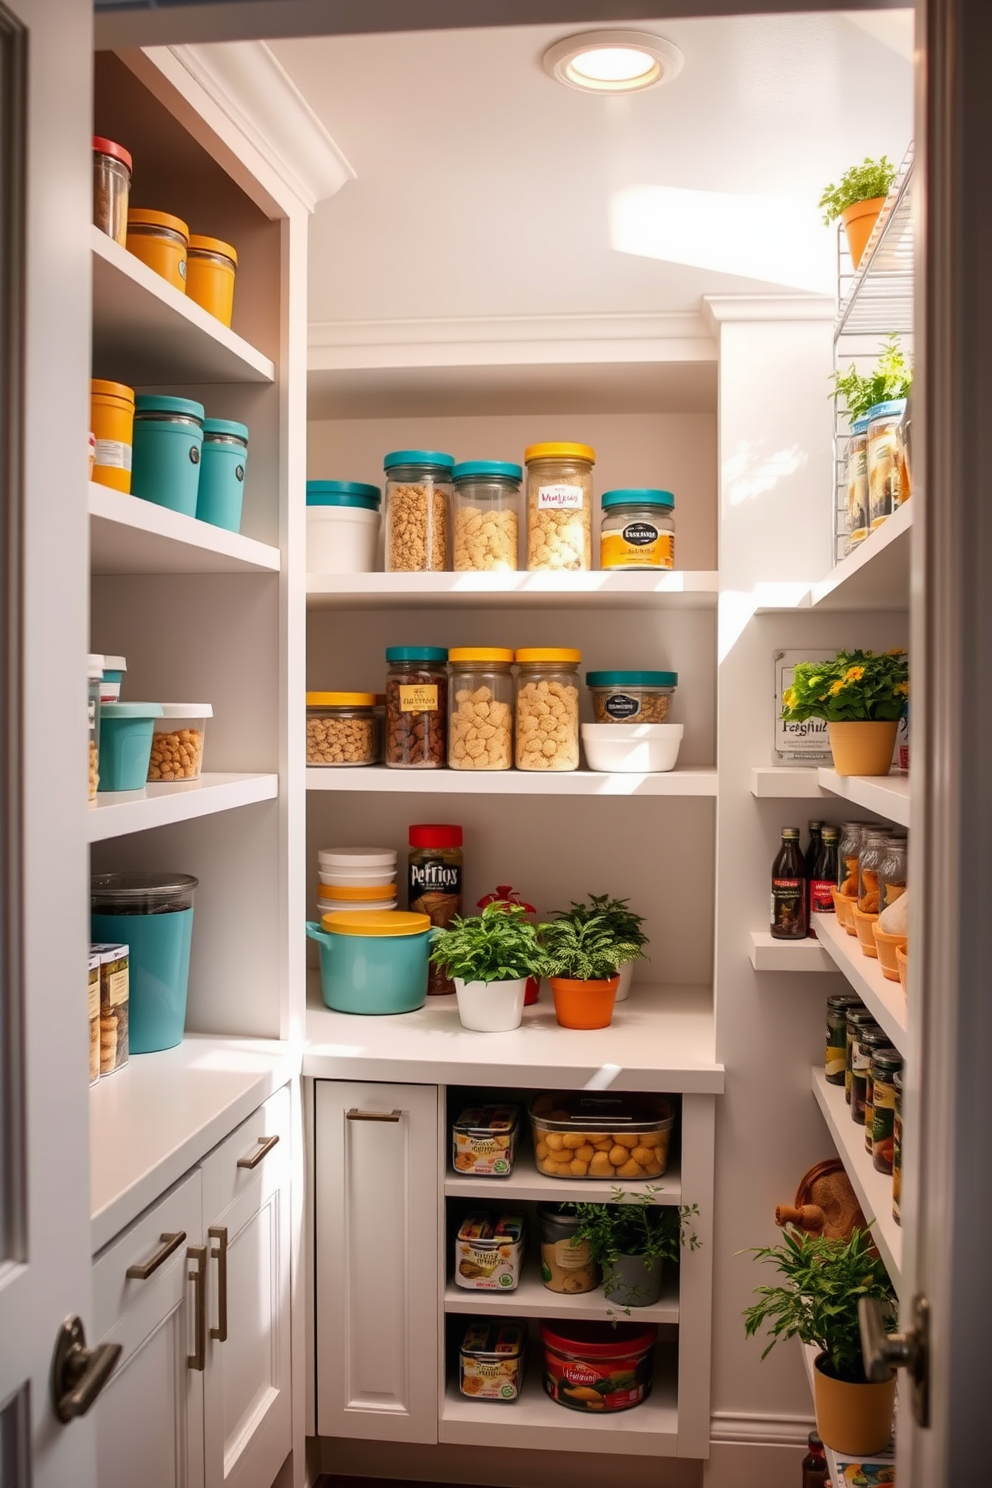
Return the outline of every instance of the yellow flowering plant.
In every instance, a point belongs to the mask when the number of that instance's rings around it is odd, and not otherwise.
[[[897,649],[882,654],[868,650],[842,651],[830,662],[805,662],[795,665],[792,686],[783,693],[783,720],[799,722],[818,717],[828,722],[896,721],[902,716],[909,691],[908,665],[905,650]]]

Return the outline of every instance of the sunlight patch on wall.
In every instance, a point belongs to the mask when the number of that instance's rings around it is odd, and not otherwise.
[[[735,451],[722,460],[722,486],[726,496],[726,504],[731,507],[740,505],[774,489],[780,481],[797,474],[808,462],[808,453],[795,444],[766,454],[748,441],[739,441]]]

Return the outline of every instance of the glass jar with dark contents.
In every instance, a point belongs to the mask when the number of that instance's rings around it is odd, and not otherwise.
[[[874,1169],[883,1173],[892,1173],[894,1164],[895,1122],[897,1091],[895,1081],[899,1079],[901,1085],[902,1057],[894,1047],[875,1050],[872,1060],[873,1110],[872,1137],[872,1157]]]
[[[857,1124],[865,1125],[865,1111],[871,1055],[873,1048],[887,1046],[888,1038],[876,1023],[858,1024],[852,1039],[851,1069],[852,1073],[851,1118]]]
[[[892,1179],[892,1211],[895,1222],[901,1226],[901,1168],[903,1073],[899,1071],[893,1075],[894,1099],[893,1130]]]
[[[848,1011],[862,1006],[861,1000],[854,994],[836,994],[827,999],[826,1012],[826,1036],[825,1073],[827,1082],[839,1086],[844,1085],[847,1059],[847,1047],[846,1032]]]
[[[881,1030],[881,1041],[874,1034],[865,1036],[860,1040],[868,1054],[868,1065],[866,1081],[864,1113],[865,1137],[865,1147],[868,1154],[872,1155],[872,1146],[874,1111],[874,1062],[876,1055],[887,1052],[892,1048],[887,1034]]]
[[[386,718],[385,762],[391,768],[444,768],[447,757],[448,690],[447,649],[421,646],[387,647]]]
[[[862,1006],[849,1009],[847,1013],[846,1024],[845,1092],[846,1099],[849,1105],[852,1099],[853,1050],[856,1031],[859,1027],[876,1026],[872,1013],[866,1008]]]

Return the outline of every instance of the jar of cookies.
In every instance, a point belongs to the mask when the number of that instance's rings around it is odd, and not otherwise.
[[[466,647],[449,649],[450,682],[448,766],[454,770],[509,770],[513,763],[513,732],[514,684],[511,669],[515,654],[512,649]]]
[[[443,768],[447,761],[448,679],[447,649],[427,646],[387,647],[386,721],[385,764],[393,768]]]
[[[306,697],[306,764],[313,767],[338,766],[361,766],[377,764],[381,756],[379,719],[376,712],[376,699],[373,693],[343,692],[307,692]]]
[[[384,461],[386,484],[384,567],[386,572],[439,572],[449,569],[453,457],[440,451],[399,450],[388,454]]]
[[[527,566],[529,571],[589,571],[592,566],[592,474],[596,452],[587,445],[566,443],[543,443],[529,446],[524,453],[527,470]]]
[[[558,648],[525,648],[516,651],[516,660],[519,666],[516,696],[516,765],[518,769],[537,771],[567,771],[579,768],[579,693],[577,668],[581,661],[581,651]]]
[[[519,465],[500,461],[478,460],[459,463],[454,468],[453,566],[455,571],[515,571],[517,567],[520,495],[522,469]]]

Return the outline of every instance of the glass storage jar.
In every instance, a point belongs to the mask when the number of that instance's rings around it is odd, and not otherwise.
[[[628,570],[639,571],[670,570],[674,568],[675,544],[674,495],[666,490],[626,488],[605,492],[601,499],[602,517],[600,543],[600,565],[603,570]]]
[[[93,157],[93,222],[103,232],[112,238],[122,247],[126,246],[128,218],[128,205],[132,166],[132,156],[123,146],[107,138],[94,136],[92,141]]]
[[[100,705],[104,658],[102,654],[88,654],[88,745],[89,767],[88,800],[92,802],[96,799],[99,783]]]
[[[903,421],[906,405],[906,399],[894,399],[874,406],[868,413],[867,448],[870,513],[870,529],[874,530],[889,516],[893,514],[908,496],[908,485],[905,480],[906,466]]]
[[[126,249],[185,295],[189,231],[187,224],[181,219],[170,214],[152,210],[131,208],[127,212]]]
[[[454,571],[513,571],[517,569],[520,493],[523,472],[519,465],[500,461],[479,460],[459,463],[454,468],[453,565]]]
[[[530,571],[558,570],[587,571],[591,569],[592,494],[592,470],[595,463],[595,451],[587,445],[551,442],[532,445],[524,451],[527,471],[527,566]]]
[[[865,1146],[867,1154],[871,1157],[872,1151],[873,1104],[873,1068],[876,1055],[890,1051],[894,1053],[887,1033],[880,1028],[866,1033],[860,1041],[863,1045],[862,1051],[867,1057],[867,1066],[862,1117],[865,1128]]]
[[[869,534],[870,510],[867,453],[868,447],[868,420],[866,416],[852,423],[848,445],[846,462],[848,551],[853,550]]]
[[[843,993],[828,997],[826,1005],[826,1021],[825,1076],[828,1083],[844,1086],[847,1055],[846,1031],[847,1027],[847,1013],[852,1009],[863,1006],[859,997],[852,993]]]
[[[842,824],[838,853],[838,890],[847,897],[855,900],[858,890],[858,862],[865,823],[857,821]]]
[[[678,673],[661,671],[596,671],[586,673],[586,683],[591,696],[596,723],[667,723],[671,704],[678,681]]]
[[[875,1051],[872,1061],[871,1074],[872,1096],[872,1126],[870,1136],[870,1149],[875,1170],[890,1175],[893,1170],[896,1088],[893,1080],[901,1072],[903,1063],[902,1056],[893,1046]]]
[[[447,929],[454,918],[462,913],[463,861],[463,829],[457,824],[417,824],[409,826],[408,889],[409,911],[426,915],[432,925]],[[431,961],[429,968],[427,995],[446,995],[455,992],[454,981]]]
[[[880,910],[880,870],[887,853],[890,841],[889,831],[869,830],[863,836],[858,869],[858,907],[864,914],[878,914]]]
[[[385,528],[385,572],[440,572],[449,568],[453,457],[442,452],[415,450],[399,450],[388,454],[384,461],[386,481]]]
[[[893,1135],[892,1160],[892,1213],[894,1221],[901,1226],[901,1167],[903,1075],[901,1070],[894,1073],[892,1082],[894,1089]]]
[[[581,661],[580,650],[550,648],[526,648],[515,651],[519,668],[516,693],[516,768],[525,770],[570,771],[579,768],[579,696],[577,668]]]
[[[162,703],[162,716],[154,721],[151,753],[148,774],[148,782],[181,782],[200,778],[204,751],[206,721],[213,716],[212,704],[207,703]]]
[[[509,770],[513,763],[512,739],[513,735],[514,683],[511,668],[515,653],[510,649],[469,647],[449,649],[450,688],[448,765],[452,770]]]
[[[907,879],[908,840],[894,835],[889,838],[888,845],[879,870],[880,892],[880,910],[886,909],[906,891]]]
[[[447,761],[448,680],[446,648],[404,646],[387,648],[386,721],[385,762],[391,768],[443,768]]]
[[[380,757],[379,726],[375,711],[375,694],[357,692],[314,691],[306,693],[306,762],[309,767],[374,765]]]

